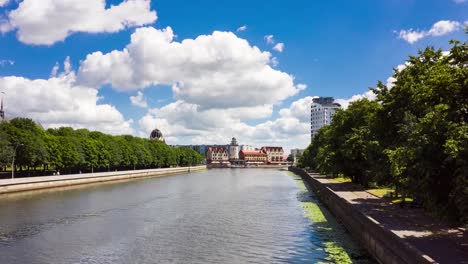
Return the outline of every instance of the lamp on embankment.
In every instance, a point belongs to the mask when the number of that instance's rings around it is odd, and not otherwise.
[[[12,179],[14,179],[15,163],[14,165],[16,156],[17,150],[17,148],[20,146],[24,146],[24,144],[23,144],[19,143],[21,144],[16,144],[13,155],[12,162]]]

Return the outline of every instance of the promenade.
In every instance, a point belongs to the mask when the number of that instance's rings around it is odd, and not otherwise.
[[[191,167],[163,168],[159,169],[137,170],[123,171],[105,172],[95,173],[77,174],[50,176],[7,179],[0,180],[0,194],[7,193],[32,190],[57,187],[61,187],[75,185],[111,181],[122,180],[135,178],[154,177],[178,173],[184,173],[193,171],[206,169],[206,166],[195,166]]]
[[[322,185],[322,189],[328,189],[340,198],[344,200],[347,205],[353,207],[348,209],[352,211],[358,211],[377,225],[385,230],[389,234],[382,234],[381,238],[393,237],[392,233],[401,241],[393,240],[403,244],[408,252],[420,254],[427,263],[468,263],[468,236],[466,228],[459,226],[454,226],[434,218],[426,213],[423,209],[411,208],[409,206],[401,207],[397,204],[392,203],[389,199],[378,197],[367,191],[361,186],[348,182],[338,183],[317,174],[308,174],[314,182]],[[387,250],[394,250],[398,251],[402,248],[390,246]],[[380,233],[374,237],[380,238]],[[366,225],[362,228],[366,229]]]

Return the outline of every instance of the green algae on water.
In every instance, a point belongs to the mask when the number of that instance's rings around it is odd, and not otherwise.
[[[293,174],[298,186],[300,190],[297,195],[298,199],[301,203],[305,216],[310,220],[311,226],[323,242],[324,247],[324,251],[327,255],[326,262],[319,262],[322,263],[353,263],[352,256],[358,256],[360,255],[358,247],[354,244],[342,226],[338,224],[326,209],[321,207],[318,202],[310,192],[301,178],[294,174]]]

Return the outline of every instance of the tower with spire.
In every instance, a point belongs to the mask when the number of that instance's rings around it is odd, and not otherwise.
[[[229,147],[229,158],[231,161],[240,159],[239,158],[239,146],[235,137],[233,137],[231,143]]]

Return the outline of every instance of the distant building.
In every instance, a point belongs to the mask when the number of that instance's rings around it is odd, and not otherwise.
[[[165,142],[165,140],[162,133],[159,129],[155,129],[151,132],[150,136],[150,140],[154,140],[158,141]]]
[[[298,160],[298,155],[302,155],[304,153],[304,149],[291,149],[291,154],[293,158],[293,162],[296,163]]]
[[[228,162],[229,158],[227,150],[225,147],[209,147],[207,153],[207,162],[210,163],[223,163]]]
[[[284,151],[282,147],[262,147],[261,150],[267,154],[267,162],[270,163],[280,163],[284,161]]]
[[[241,151],[244,150],[248,151],[255,150],[255,148],[253,146],[249,145],[241,145],[240,148]]]
[[[229,147],[229,160],[233,161],[238,160],[239,160],[239,150],[240,150],[239,146],[235,137],[233,137],[231,143]]]
[[[240,159],[244,161],[246,165],[251,164],[263,164],[267,163],[268,158],[266,153],[264,151],[260,150],[241,150],[239,153]]]
[[[304,150],[305,149],[291,149],[291,153],[290,154],[294,156],[301,155],[303,154]]]
[[[334,97],[320,97],[318,98],[314,98],[311,107],[311,140],[315,136],[320,128],[327,125],[330,125],[333,119],[333,116],[336,111],[341,108],[340,104],[334,103]]]

